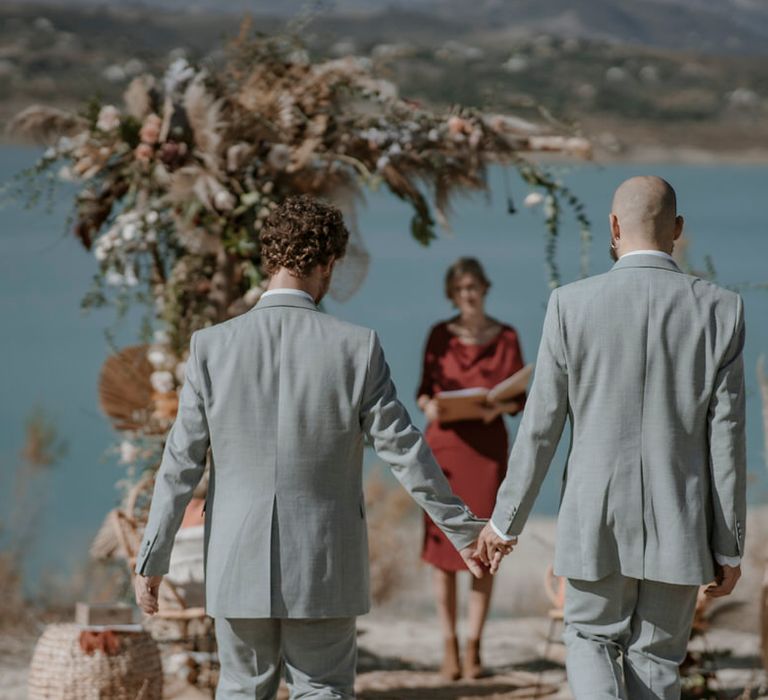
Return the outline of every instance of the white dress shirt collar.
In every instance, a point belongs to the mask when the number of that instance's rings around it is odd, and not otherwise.
[[[649,255],[663,258],[668,260],[672,262],[676,262],[672,256],[665,252],[658,250],[639,250],[631,251],[622,255],[620,259],[631,256],[638,255]]]
[[[273,295],[283,294],[297,296],[306,298],[314,304],[315,302],[314,298],[306,291],[302,290],[287,288],[279,288],[277,289],[272,289],[264,292],[260,297],[263,298]]]

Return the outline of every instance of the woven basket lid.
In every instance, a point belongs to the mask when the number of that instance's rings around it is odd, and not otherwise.
[[[119,641],[119,648],[113,655],[97,649],[88,654],[80,646],[81,627],[74,624],[54,624],[46,627],[35,648],[28,679],[28,700],[99,700],[103,698],[114,700],[158,700],[162,699],[163,679],[159,647],[147,632],[116,633]]]

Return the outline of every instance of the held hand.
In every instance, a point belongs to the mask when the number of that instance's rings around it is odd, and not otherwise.
[[[495,419],[498,415],[506,414],[515,415],[521,410],[521,403],[514,400],[508,400],[506,401],[494,401],[487,403],[483,410],[483,419],[485,423],[488,423]]]
[[[495,574],[498,570],[502,558],[512,552],[517,542],[517,537],[509,541],[504,540],[496,534],[488,522],[483,529],[477,541],[475,555],[482,563],[490,569],[491,574]]]
[[[476,578],[480,579],[485,575],[485,570],[476,555],[476,549],[477,543],[476,543],[458,551],[472,575]]]
[[[715,582],[707,586],[705,590],[705,595],[712,598],[727,596],[731,594],[737,582],[741,576],[741,566],[733,567],[715,564]]]
[[[519,401],[513,399],[505,401],[497,402],[496,401],[496,405],[500,407],[501,412],[509,414],[514,415],[520,412],[522,405]]]
[[[134,585],[136,604],[143,612],[149,615],[153,615],[158,612],[159,608],[158,597],[159,587],[163,577],[161,576],[151,576],[147,577],[137,574],[134,578]]]

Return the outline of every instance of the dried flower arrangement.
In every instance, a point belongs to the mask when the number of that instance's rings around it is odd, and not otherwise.
[[[259,237],[264,218],[289,194],[309,193],[349,205],[367,189],[383,186],[413,207],[412,236],[426,246],[435,236],[435,222],[445,225],[452,193],[486,188],[486,167],[495,163],[513,166],[532,190],[526,204],[543,206],[550,243],[548,252],[553,286],[558,283],[554,255],[563,203],[573,208],[585,247],[590,235],[582,204],[545,169],[524,158],[523,153],[551,151],[588,157],[590,145],[585,139],[556,135],[515,117],[460,108],[442,114],[398,96],[394,85],[375,76],[367,59],[351,57],[312,63],[297,40],[280,36],[254,38],[246,22],[220,69],[202,68],[177,58],[161,78],[145,75],[132,80],[124,95],[124,107],[92,103],[81,114],[31,106],[14,119],[14,131],[50,144],[36,165],[21,176],[16,194],[34,205],[44,185],[63,179],[77,183],[72,227],[81,244],[95,255],[100,270],[83,302],[86,307],[114,302],[121,309],[140,301],[149,308],[146,327],[158,329],[147,345],[125,350],[106,362],[101,379],[101,404],[127,439],[120,448],[121,461],[143,467],[156,464],[164,433],[174,419],[186,348],[192,331],[243,313],[257,303],[265,278],[260,266]]]

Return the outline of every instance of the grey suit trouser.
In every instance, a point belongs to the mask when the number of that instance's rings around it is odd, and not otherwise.
[[[594,582],[567,579],[563,636],[567,649],[566,664],[570,687],[576,700],[680,700],[679,664],[685,659],[699,586],[676,585],[629,578],[616,573]]]
[[[216,692],[216,700],[272,700],[276,697],[283,669],[293,700],[353,699],[357,652],[356,639],[356,618],[313,619],[235,618],[216,617],[215,627],[220,665],[220,677]]]

